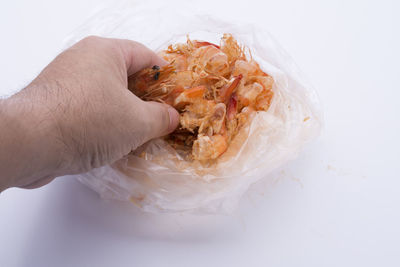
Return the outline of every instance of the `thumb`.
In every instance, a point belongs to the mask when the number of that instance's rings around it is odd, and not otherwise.
[[[178,125],[179,121],[179,115],[177,111],[173,107],[169,105],[156,102],[144,102],[144,108],[145,112],[144,116],[146,116],[148,125],[147,129],[149,131],[144,139],[150,140],[150,139],[166,135],[174,131]]]

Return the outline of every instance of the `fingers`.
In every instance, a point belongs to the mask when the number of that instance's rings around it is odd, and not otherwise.
[[[73,47],[84,47],[91,50],[95,49],[99,49],[103,50],[102,53],[110,52],[113,56],[115,51],[118,51],[119,56],[122,54],[123,61],[125,64],[128,76],[133,74],[140,70],[156,65],[163,66],[168,63],[160,57],[154,52],[142,44],[141,43],[125,39],[106,38],[95,36],[89,36],[74,45]]]
[[[148,124],[146,128],[148,132],[144,138],[146,141],[157,137],[163,136],[170,133],[175,130],[178,125],[179,121],[179,115],[177,111],[172,107],[168,105],[160,103],[154,102],[143,102],[145,114],[142,115],[147,117],[146,124]]]
[[[118,39],[114,39],[121,49],[125,62],[128,76],[129,76],[145,68],[151,67],[155,65],[162,66],[166,65],[168,63],[151,50],[142,44],[134,41]]]
[[[141,114],[147,119],[143,122],[148,125],[144,128],[148,131],[142,139],[145,141],[165,135],[175,130],[179,122],[179,114],[174,108],[168,105],[155,102],[145,102],[140,100],[141,105],[143,105],[144,114]],[[128,40],[114,39],[120,47],[125,61],[128,76],[129,76],[145,68],[151,67],[155,65],[162,66],[166,65],[168,63],[151,50],[142,44]]]

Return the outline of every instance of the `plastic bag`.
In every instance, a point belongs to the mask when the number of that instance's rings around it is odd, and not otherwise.
[[[210,167],[204,167],[179,160],[174,150],[163,139],[156,139],[148,142],[131,154],[113,164],[95,169],[85,174],[77,176],[80,181],[99,193],[104,198],[131,201],[146,211],[157,212],[192,211],[215,212],[230,212],[235,208],[238,200],[251,184],[266,176],[272,171],[297,156],[304,144],[317,136],[321,130],[322,118],[316,94],[302,79],[297,68],[293,62],[266,31],[253,25],[237,24],[220,20],[208,15],[193,15],[183,8],[176,9],[166,6],[155,9],[153,7],[124,5],[105,9],[93,17],[69,37],[68,47],[88,35],[95,35],[136,40],[157,51],[177,42],[185,42],[187,33],[192,38],[217,43],[224,33],[232,33],[236,39],[250,49],[253,57],[260,65],[263,70],[274,78],[274,97],[268,112],[258,112],[253,118],[248,127],[244,129],[237,135],[228,149],[221,157],[216,164]],[[138,157],[145,150],[146,158]]]

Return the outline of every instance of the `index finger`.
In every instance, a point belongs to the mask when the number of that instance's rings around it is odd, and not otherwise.
[[[168,63],[160,57],[153,51],[142,44],[138,42],[133,41],[124,39],[116,39],[117,42],[121,49],[125,62],[128,76],[129,76],[145,68],[153,67],[154,65],[163,66]]]

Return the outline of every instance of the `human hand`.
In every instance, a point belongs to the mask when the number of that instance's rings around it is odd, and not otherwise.
[[[111,39],[96,37],[87,37],[56,57],[28,87],[8,99],[0,101],[0,123],[6,125],[0,132],[1,136],[0,143],[0,191],[13,186],[29,188],[37,187],[47,183],[57,176],[80,173],[116,161],[148,140],[165,135],[173,131],[178,124],[179,116],[176,110],[167,105],[154,102],[144,102],[127,90],[127,80],[128,76],[144,68],[156,65],[165,65],[164,61],[153,52],[139,43],[127,40]]]

